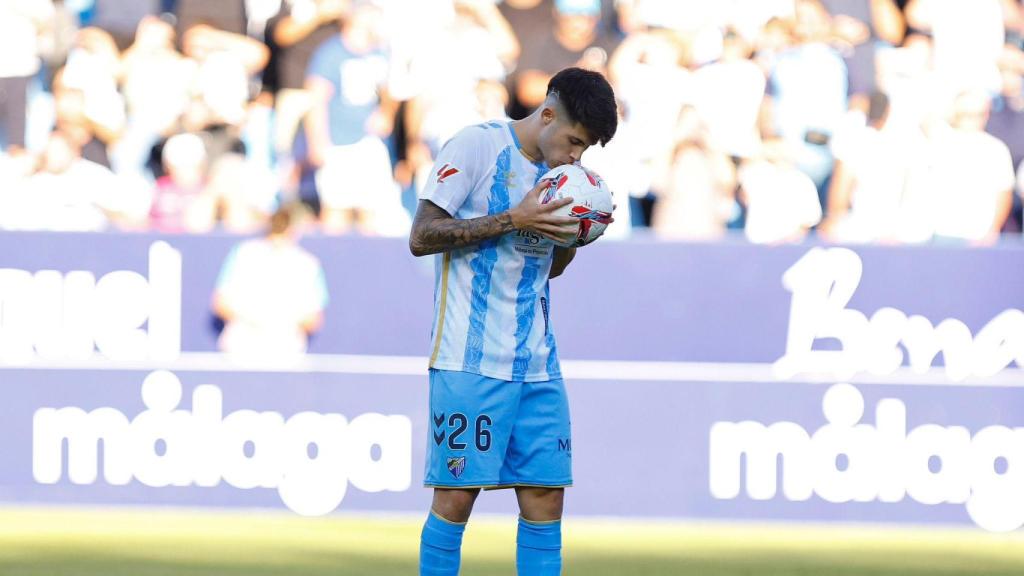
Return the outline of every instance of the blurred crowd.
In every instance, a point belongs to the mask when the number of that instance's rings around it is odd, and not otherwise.
[[[661,238],[715,239],[734,231],[757,243],[788,243],[814,233],[836,242],[991,244],[1003,233],[1019,235],[1024,184],[1024,8],[1018,0],[320,0],[0,0],[0,230],[266,231],[280,206],[305,203],[323,234],[405,235],[421,187],[442,144],[464,125],[524,116],[542,101],[549,76],[570,65],[606,73],[620,98],[620,129],[608,147],[588,149],[582,162],[603,175],[619,197],[617,237],[648,229]]]

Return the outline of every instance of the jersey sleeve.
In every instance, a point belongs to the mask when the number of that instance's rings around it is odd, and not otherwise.
[[[453,216],[465,202],[469,195],[476,186],[477,182],[486,172],[484,162],[487,140],[484,130],[478,127],[469,127],[461,131],[445,144],[437,158],[426,184],[417,197],[422,200],[428,200]]]

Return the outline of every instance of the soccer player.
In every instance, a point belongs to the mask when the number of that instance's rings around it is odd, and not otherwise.
[[[551,240],[575,230],[578,220],[553,213],[572,201],[568,198],[541,205],[540,196],[550,183],[541,179],[549,168],[578,162],[589,145],[608,143],[618,127],[613,89],[599,73],[569,67],[551,78],[543,104],[527,118],[512,122],[491,122],[462,129],[440,151],[430,180],[421,193],[410,237],[410,249],[415,256],[435,254],[435,312],[430,363],[430,415],[425,484],[434,488],[432,507],[421,536],[420,575],[458,575],[462,535],[480,488],[515,488],[520,511],[516,559],[518,575],[541,576],[561,574],[561,524],[564,487],[572,484],[569,410],[550,319],[549,279],[561,275],[575,255],[575,248],[558,248]]]

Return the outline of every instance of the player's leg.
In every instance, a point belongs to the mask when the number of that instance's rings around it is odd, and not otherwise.
[[[462,372],[430,370],[430,429],[426,458],[425,485],[435,488],[432,509],[424,527],[421,540],[420,575],[455,576],[459,571],[462,534],[480,488],[497,486],[519,405],[520,384]]]
[[[556,576],[561,574],[562,561],[561,554],[561,521],[563,506],[564,488],[517,487],[516,492],[521,514],[518,522],[516,563],[519,576]]]
[[[512,433],[506,466],[502,471],[502,484],[515,486],[521,514],[517,538],[517,572],[522,576],[552,576],[561,574],[561,522],[565,487],[572,484],[571,459],[571,439],[568,403],[563,382],[559,379],[546,382],[525,383],[516,424]]]
[[[515,489],[521,516],[526,520],[532,522],[548,522],[561,519],[563,510],[564,494],[564,488],[553,488],[520,486]]]
[[[461,547],[463,534],[479,489],[451,489],[435,488],[431,511],[425,523],[421,534],[420,557],[420,576],[457,576],[461,561]]]

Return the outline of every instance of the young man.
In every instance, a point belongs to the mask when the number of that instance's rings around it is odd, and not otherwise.
[[[544,103],[531,116],[517,122],[492,122],[463,129],[440,151],[430,183],[422,190],[410,238],[410,249],[415,256],[436,254],[435,314],[430,365],[430,427],[424,484],[434,487],[432,508],[422,532],[420,575],[458,575],[463,530],[481,488],[515,488],[521,514],[517,542],[517,567],[519,575],[542,576],[560,574],[563,489],[572,482],[569,410],[549,320],[548,279],[560,275],[574,257],[575,249],[556,248],[551,239],[575,228],[578,220],[553,213],[572,199],[541,204],[538,199],[549,183],[540,179],[551,167],[578,162],[589,145],[608,143],[618,126],[613,90],[601,74],[571,67],[551,78]]]

